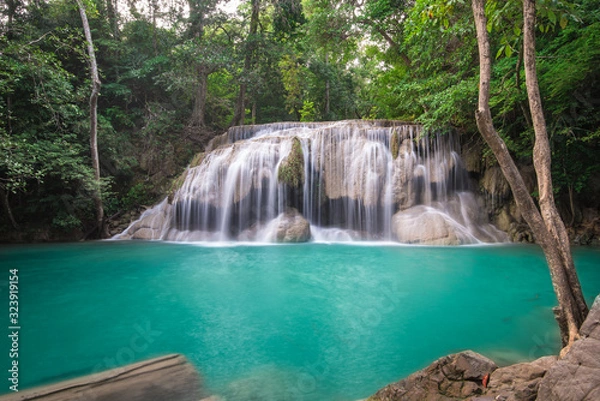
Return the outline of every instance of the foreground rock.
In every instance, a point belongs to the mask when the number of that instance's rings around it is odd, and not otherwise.
[[[440,358],[428,367],[411,375],[407,378],[396,383],[391,384],[380,390],[367,401],[393,401],[397,400],[410,401],[440,401],[463,400],[484,393],[483,379],[497,369],[497,365],[489,359],[472,351],[467,351]]]
[[[100,373],[16,393],[0,397],[0,401],[23,401],[28,400],[51,401],[151,401],[197,401],[202,398],[200,378],[194,367],[181,355],[173,354]]]
[[[512,401],[535,401],[541,381],[548,370],[557,360],[557,356],[547,356],[529,363],[522,363],[500,368],[493,372],[490,378],[489,384],[485,394],[495,400]]]
[[[512,365],[500,369],[490,360],[471,351],[450,355],[439,359],[426,368],[398,382],[386,386],[367,400],[372,401],[545,401],[600,401],[600,296],[598,296],[589,314],[580,331],[582,338],[574,343],[566,355],[560,360],[555,356],[546,356],[532,362]]]
[[[543,401],[595,401],[600,400],[600,295],[595,301],[586,320],[582,326],[580,332],[582,338],[574,343],[568,353],[551,368],[541,382],[537,400]]]

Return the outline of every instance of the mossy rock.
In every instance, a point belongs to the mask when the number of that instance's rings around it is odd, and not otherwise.
[[[393,129],[390,139],[390,149],[392,156],[394,160],[398,157],[400,144],[400,137],[396,129]]]
[[[197,167],[201,164],[205,157],[205,153],[201,152],[196,154],[191,161],[188,168],[180,175],[175,179],[172,182],[169,188],[168,193],[168,201],[170,205],[173,200],[174,196],[177,191],[183,184],[188,174],[189,169],[192,168]]]
[[[189,169],[186,169],[182,174],[172,181],[171,185],[168,192],[168,204],[172,204],[175,194],[179,188],[183,185],[187,176]]]
[[[200,152],[202,153],[198,153],[195,155],[190,163],[189,167],[191,168],[199,166],[202,162],[204,160],[205,154],[204,152]]]
[[[283,183],[293,188],[298,188],[304,184],[304,159],[301,142],[296,136],[292,140],[292,148],[288,156],[282,161],[278,170],[278,178],[279,182]]]

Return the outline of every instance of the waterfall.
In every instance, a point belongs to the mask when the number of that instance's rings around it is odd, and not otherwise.
[[[456,244],[507,241],[507,235],[489,224],[478,199],[470,189],[468,176],[457,151],[459,143],[455,137],[449,135],[421,136],[420,126],[394,121],[343,121],[322,123],[281,123],[233,128],[210,143],[200,163],[187,169],[182,184],[170,197],[146,212],[116,239],[132,238],[201,241],[220,241],[235,240],[292,242],[309,240],[394,240],[406,243],[439,244]]]

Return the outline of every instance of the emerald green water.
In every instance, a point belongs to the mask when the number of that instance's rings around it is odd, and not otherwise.
[[[368,246],[315,244],[280,246],[240,246],[212,247],[173,243],[127,241],[35,246],[0,247],[0,287],[6,311],[0,314],[4,327],[8,327],[7,270],[19,268],[20,320],[20,389],[85,374],[171,352],[182,353],[199,368],[209,391],[227,396],[227,400],[357,400],[451,352],[472,349],[504,363],[530,359],[558,351],[559,339],[550,308],[556,303],[543,255],[535,246],[438,247]],[[595,249],[575,249],[576,262],[588,302],[600,291],[600,251]],[[4,335],[0,347],[3,369],[9,369],[8,340]],[[7,383],[0,391],[9,392]]]

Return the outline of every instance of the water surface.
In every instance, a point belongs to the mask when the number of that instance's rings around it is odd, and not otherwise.
[[[384,245],[368,246],[321,244],[266,246],[207,246],[153,242],[106,242],[74,244],[0,247],[0,290],[6,300],[8,269],[19,268],[21,330],[19,364],[21,389],[93,372],[172,352],[183,353],[201,372],[207,388],[232,400],[354,400],[366,397],[384,385],[421,368],[442,355],[470,348],[505,364],[558,352],[558,333],[550,309],[556,303],[543,255],[536,246],[507,245],[476,247],[416,247]],[[574,253],[587,300],[591,302],[600,291],[600,250],[580,248]],[[9,350],[8,338],[1,339],[0,348]],[[2,361],[7,370],[9,361],[6,355]],[[7,384],[0,391],[9,392]]]

